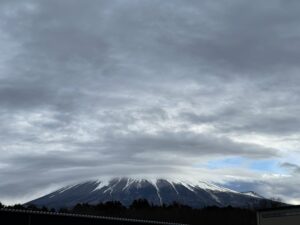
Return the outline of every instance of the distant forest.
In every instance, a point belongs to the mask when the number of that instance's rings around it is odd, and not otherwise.
[[[40,211],[69,213],[90,215],[107,216],[138,219],[154,220],[168,222],[174,222],[195,225],[203,224],[208,225],[256,225],[256,209],[246,208],[234,208],[230,206],[222,208],[216,207],[208,207],[200,209],[194,209],[188,206],[174,202],[173,204],[169,205],[156,206],[151,204],[146,199],[140,199],[134,201],[129,207],[125,207],[119,201],[113,201],[104,203],[100,203],[96,205],[84,204],[78,204],[72,208],[62,208],[58,210],[53,208],[49,209],[46,207],[38,207],[34,205],[29,205],[27,206],[23,205],[5,206],[0,203],[0,208],[15,209]],[[262,203],[260,208],[273,207],[277,207],[276,204],[267,206],[266,204]]]

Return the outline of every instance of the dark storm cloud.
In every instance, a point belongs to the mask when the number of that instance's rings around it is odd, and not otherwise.
[[[51,183],[62,183],[96,177],[125,174],[149,174],[186,172],[193,169],[191,164],[222,156],[241,156],[247,158],[279,158],[290,154],[285,147],[285,144],[296,153],[300,143],[290,142],[299,136],[299,88],[300,82],[299,72],[300,46],[299,15],[300,5],[299,1],[214,1],[200,1],[116,0],[58,1],[38,0],[16,1],[0,1],[0,61],[0,136],[1,140],[0,179],[6,181],[1,184],[0,197],[8,199],[17,193],[32,194]],[[237,136],[253,134],[263,138],[283,139],[284,145],[272,145],[268,142],[259,142],[255,139],[238,140]],[[25,180],[30,180],[21,192],[19,187]],[[32,176],[37,170],[43,176]]]

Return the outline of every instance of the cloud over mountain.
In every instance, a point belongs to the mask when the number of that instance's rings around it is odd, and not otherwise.
[[[179,174],[191,177],[211,176],[214,180],[246,182],[250,185],[265,182],[271,185],[275,182],[280,188],[271,195],[283,197],[290,195],[291,184],[300,180],[296,173],[283,163],[288,162],[298,167],[300,163],[299,150],[300,144],[299,67],[300,63],[299,38],[300,3],[294,0],[256,1],[201,1],[115,0],[87,1],[31,0],[21,1],[0,1],[0,128],[0,171],[0,200],[8,203],[14,202],[22,195],[26,199],[41,194],[40,190],[52,189],[72,181],[105,176],[140,175],[155,176],[158,172],[166,175]],[[214,169],[206,167],[209,161],[241,157],[239,172],[230,166]],[[249,165],[249,161],[275,160],[276,168],[269,169],[269,164],[258,170]],[[299,193],[295,192],[292,199],[300,201]],[[268,193],[267,187],[260,194]]]

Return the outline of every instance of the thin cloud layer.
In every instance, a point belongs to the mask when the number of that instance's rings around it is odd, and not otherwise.
[[[0,128],[0,170],[0,201],[9,204],[30,199],[62,185],[87,179],[115,176],[172,176],[177,175],[201,179],[211,178],[213,181],[237,187],[237,185],[257,190],[267,196],[278,196],[287,201],[295,203],[300,202],[300,193],[290,187],[300,181],[297,173],[300,163],[299,151],[300,143],[299,68],[300,58],[299,43],[300,3],[294,0],[256,1],[201,1],[115,0],[87,1],[31,0],[21,1],[0,1]],[[217,169],[207,167],[209,161],[237,158],[241,159],[239,171],[229,165]],[[260,163],[270,160],[277,162],[277,168],[272,171],[266,165],[258,170],[247,164],[247,160],[254,160]],[[270,192],[275,183],[277,188]]]

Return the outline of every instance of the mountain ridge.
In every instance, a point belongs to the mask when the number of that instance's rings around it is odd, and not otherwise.
[[[92,180],[72,185],[68,185],[40,198],[31,201],[25,204],[34,204],[38,206],[44,206],[56,208],[63,207],[69,208],[74,206],[79,203],[97,204],[101,202],[114,201],[120,201],[123,205],[128,206],[136,199],[146,199],[152,204],[157,205],[170,204],[176,202],[196,208],[200,208],[208,206],[214,206],[225,207],[230,205],[236,207],[254,207],[260,204],[261,200],[267,200],[254,192],[242,193],[204,181],[190,181],[179,179],[169,179],[161,178],[153,179],[133,178],[121,177],[108,180]]]

